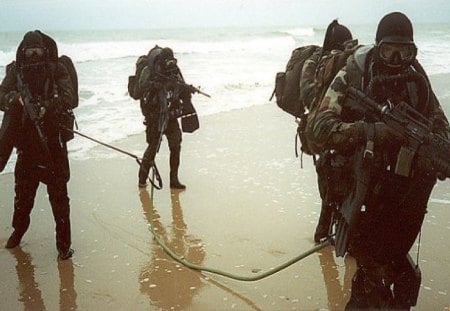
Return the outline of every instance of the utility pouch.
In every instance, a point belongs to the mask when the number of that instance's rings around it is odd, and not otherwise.
[[[186,100],[188,101],[183,102],[181,119],[181,123],[182,131],[185,133],[192,133],[199,129],[199,120],[195,108],[190,100]]]
[[[337,203],[342,201],[348,194],[352,180],[351,173],[351,163],[345,156],[328,151],[321,154],[318,161],[316,163],[316,169],[318,176],[319,190],[323,199],[330,203],[333,202]]]
[[[329,182],[331,186],[329,195],[331,196],[333,202],[341,202],[348,194],[350,190],[350,185],[353,180],[350,173],[351,171],[350,161],[345,157],[341,155],[337,154],[333,154],[330,160],[330,171]]]
[[[199,127],[199,122],[198,117],[196,113],[192,113],[192,114],[182,116],[181,119],[181,121],[182,131],[186,133],[192,133],[198,129]]]
[[[274,91],[276,98],[277,105],[281,105],[282,103],[283,97],[283,93],[285,86],[285,72],[279,72],[276,74],[275,83],[275,89]]]
[[[61,134],[61,139],[63,142],[67,142],[73,139],[74,137],[74,133],[70,130],[74,129],[76,124],[75,120],[75,116],[72,110],[68,110],[68,111],[61,114],[60,117],[60,123],[61,129],[60,136]]]
[[[301,151],[309,155],[313,155],[314,154],[311,150],[309,146],[308,140],[306,134],[307,118],[306,114],[304,117],[300,118],[297,129],[297,133],[299,137],[301,145]]]
[[[134,99],[139,99],[138,93],[137,95],[136,93],[136,88],[135,90],[136,80],[137,80],[135,75],[133,75],[128,77],[128,84],[127,86],[129,95]]]

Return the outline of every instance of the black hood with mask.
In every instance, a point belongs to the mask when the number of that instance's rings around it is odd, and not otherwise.
[[[171,48],[166,47],[161,50],[161,52],[158,57],[158,62],[162,71],[163,72],[168,74],[177,72],[177,61]]]
[[[323,45],[323,52],[329,52],[336,49],[340,50],[344,50],[344,43],[349,40],[352,40],[352,34],[346,26],[339,24],[337,20],[333,20],[328,26],[326,32]]]
[[[19,67],[25,65],[25,57],[24,53],[25,49],[35,47],[43,47],[46,51],[45,60],[51,62],[56,62],[58,58],[58,52],[56,42],[52,38],[38,30],[30,31],[25,34],[17,50],[16,55],[16,62]]]
[[[161,58],[159,59],[164,61],[169,60],[174,58],[174,54],[171,48],[166,47],[162,49],[160,55],[158,56]]]
[[[377,28],[376,37],[376,45],[367,64],[369,69],[366,81],[370,81],[367,88],[370,96],[372,96],[378,100],[383,101],[389,98],[395,101],[428,102],[428,84],[423,69],[417,71],[418,66],[421,68],[416,59],[417,49],[414,43],[413,30],[412,23],[406,15],[400,12],[393,12],[384,16],[380,21]],[[384,44],[392,46],[400,46],[407,47],[411,52],[409,57],[401,56],[401,52],[393,50],[391,58],[384,58],[380,55]],[[417,91],[418,100],[409,97],[413,84]]]
[[[377,65],[381,70],[388,74],[397,73],[406,69],[415,61],[417,50],[414,43],[412,23],[406,15],[400,12],[394,12],[386,15],[381,19],[378,25],[376,35],[376,49],[374,54]],[[388,63],[379,56],[382,44],[392,44],[405,45],[409,46],[414,53],[412,57],[406,61],[402,61],[400,56],[397,52],[397,55],[394,54],[393,60]],[[389,63],[396,65],[396,67],[390,67]]]
[[[16,57],[16,63],[20,72],[24,80],[30,87],[30,92],[41,94],[45,92],[45,82],[51,75],[52,68],[55,68],[58,58],[58,54],[56,42],[47,35],[38,30],[30,31],[25,34],[17,50]],[[30,48],[40,48],[44,49],[44,54],[40,57],[36,57],[28,60],[25,55],[25,51]]]

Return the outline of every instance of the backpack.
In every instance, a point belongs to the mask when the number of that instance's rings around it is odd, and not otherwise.
[[[58,56],[58,50],[56,42],[51,37],[44,33],[38,31],[42,37],[44,44],[48,50],[49,56],[49,61],[60,64],[67,70],[70,81],[74,92],[73,102],[69,105],[74,108],[78,106],[79,102],[78,89],[78,78],[76,70],[74,64],[72,60],[69,56],[65,55]],[[59,122],[61,127],[61,131],[60,133],[62,142],[66,142],[72,140],[74,137],[74,133],[70,130],[73,130],[76,124],[75,117],[71,107],[61,113],[59,116]]]
[[[162,48],[157,45],[155,45],[148,53],[147,55],[143,55],[139,56],[136,62],[135,69],[135,74],[128,77],[128,92],[131,97],[136,100],[139,100],[143,94],[141,89],[140,91],[139,80],[142,72],[145,67],[149,67],[150,71],[154,70],[154,67],[156,58],[161,52]]]
[[[147,66],[147,55],[142,55],[137,58],[136,65],[135,74],[131,76],[129,76],[128,81],[128,92],[131,97],[136,100],[139,100],[141,96],[142,95],[140,90],[139,89],[139,78],[143,69]]]
[[[355,40],[355,44],[343,51],[339,50],[335,50],[321,58],[315,73],[315,94],[314,99],[311,104],[310,110],[305,120],[303,120],[302,128],[299,127],[298,132],[302,146],[302,150],[305,149],[307,154],[318,154],[319,150],[314,145],[309,138],[312,134],[312,125],[313,125],[317,114],[318,108],[330,85],[337,74],[347,63],[347,59],[354,53],[356,49],[360,47]]]
[[[293,51],[287,64],[285,72],[278,72],[276,75],[275,84],[275,88],[271,98],[275,95],[277,105],[284,111],[296,117],[300,117],[304,114],[305,106],[299,97],[300,93],[299,81],[300,82],[302,68],[305,61],[312,56],[315,52],[320,51],[320,47],[316,45],[309,45],[307,46],[299,47]]]
[[[60,116],[60,123],[62,127],[61,136],[62,141],[66,142],[71,140],[74,138],[74,134],[71,130],[72,130],[76,127],[76,123],[75,116],[72,109],[78,107],[79,102],[78,87],[78,78],[76,70],[74,64],[72,60],[69,56],[65,55],[61,55],[58,59],[58,63],[62,65],[67,70],[72,87],[74,91],[74,96],[73,101],[71,104],[71,108],[63,112]],[[63,130],[68,128],[69,130]]]
[[[0,172],[3,171],[12,153],[14,146],[15,141],[20,132],[21,117],[22,115],[22,109],[20,105],[13,105],[3,113],[3,117],[0,123]],[[6,66],[6,74],[8,75],[12,69],[15,73],[15,60]]]
[[[339,71],[347,64],[347,60],[349,56],[353,54],[357,47],[360,47],[356,45],[343,51],[338,50],[334,50],[329,54],[323,57],[320,62],[316,70],[315,77],[316,88],[315,93],[315,99],[313,102],[310,110],[313,112],[320,103],[334,78]]]
[[[69,75],[70,80],[74,91],[74,98],[71,107],[78,107],[79,102],[78,89],[78,78],[76,70],[74,64],[72,60],[69,56],[65,55],[61,55],[58,59],[59,64],[63,65],[66,69]]]
[[[162,50],[162,48],[157,45],[156,45],[151,49],[150,49],[147,55],[147,66],[149,67],[150,71],[154,71],[156,70],[155,65],[157,59]]]

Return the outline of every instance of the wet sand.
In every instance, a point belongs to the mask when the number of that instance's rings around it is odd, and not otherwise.
[[[342,310],[347,302],[355,266],[352,257],[336,258],[331,246],[263,280],[252,282],[237,281],[205,272],[201,273],[187,269],[167,256],[152,237],[149,227],[152,220],[155,229],[171,249],[191,262],[241,275],[256,275],[252,271],[265,271],[289,260],[314,246],[312,237],[318,217],[320,205],[312,159],[304,155],[302,170],[294,152],[295,122],[274,105],[263,105],[200,118],[201,128],[196,133],[183,135],[180,178],[188,187],[186,191],[172,191],[167,187],[155,192],[152,200],[150,187],[140,191],[137,186],[137,164],[132,159],[100,146],[94,151],[100,155],[111,154],[110,158],[81,161],[71,160],[72,176],[69,186],[74,258],[58,263],[54,235],[54,224],[44,185],[40,186],[32,216],[32,223],[20,246],[14,250],[0,249],[1,280],[0,285],[0,298],[2,310],[241,310]],[[415,310],[448,310],[450,304],[449,257],[450,204],[449,181],[435,186],[422,234],[420,260],[422,283],[418,304]],[[0,176],[0,245],[4,245],[12,230],[11,223],[13,204],[13,174]],[[144,134],[114,144],[139,156],[145,148]],[[156,159],[164,183],[168,183],[168,149],[165,140]],[[410,253],[416,258],[416,248]]]

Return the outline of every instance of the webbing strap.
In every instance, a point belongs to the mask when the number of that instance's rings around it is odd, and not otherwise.
[[[364,152],[364,156],[363,156],[365,160],[372,160],[374,156],[374,148],[375,128],[375,124],[373,123],[368,123],[366,137],[366,146]]]

